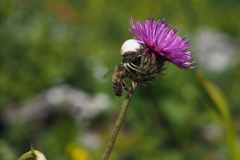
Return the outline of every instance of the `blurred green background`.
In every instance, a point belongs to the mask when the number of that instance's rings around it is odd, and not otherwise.
[[[124,0],[120,1],[78,0],[0,0],[0,159],[7,160],[14,160],[29,150],[32,142],[34,148],[44,153],[48,160],[93,160],[102,158],[125,95],[119,98],[112,94],[111,78],[104,80],[103,75],[109,70],[114,68],[121,61],[120,50],[122,43],[126,40],[132,38],[128,30],[130,26],[128,21],[131,16],[135,19],[146,20],[149,15],[155,15],[155,19],[164,19],[170,22],[172,28],[179,28],[178,34],[182,36],[187,35],[192,41],[190,51],[195,51],[193,60],[199,57],[196,69],[183,71],[169,62],[166,66],[165,75],[151,85],[138,87],[131,102],[110,158],[116,160],[239,160],[238,138],[240,130],[240,60],[239,56],[240,42],[239,38],[240,34],[240,0],[183,0],[179,1],[159,0]]]

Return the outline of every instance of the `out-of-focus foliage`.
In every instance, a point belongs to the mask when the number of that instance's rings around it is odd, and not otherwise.
[[[211,99],[214,103],[216,107],[216,113],[218,113],[220,118],[221,119],[222,119],[226,128],[226,135],[229,152],[231,156],[231,159],[240,159],[239,149],[238,144],[238,139],[233,127],[232,120],[228,110],[228,105],[224,95],[223,94],[216,86],[207,80],[206,80],[199,74],[198,78],[200,83],[207,94]]]
[[[240,70],[239,47],[240,23],[239,19],[240,11],[240,0],[189,0],[175,1],[163,0],[159,1],[155,0],[146,1],[142,0],[118,1],[83,0],[0,0],[0,141],[0,159],[7,160],[14,160],[29,150],[31,144],[45,155],[47,159],[56,160],[94,160],[102,157],[125,94],[120,98],[112,95],[111,78],[105,80],[101,77],[121,61],[119,50],[124,40],[132,38],[128,31],[130,25],[128,21],[129,17],[138,18],[142,20],[154,14],[156,19],[166,18],[171,24],[171,28],[178,27],[180,36],[188,35],[188,38],[193,40],[190,50],[194,50],[199,60],[195,69],[183,71],[169,63],[166,66],[165,75],[147,86],[139,86],[136,91],[131,102],[110,158],[116,160],[187,160],[215,160],[238,159],[239,151],[236,146],[240,130],[240,98]],[[220,70],[212,70],[200,60],[204,59],[211,65],[225,66]],[[221,43],[227,44],[224,48],[224,53],[214,57],[215,53],[220,53]],[[196,78],[199,71],[204,75],[204,79]],[[223,63],[226,57],[231,57],[230,63]],[[209,49],[205,48],[203,41],[209,45]],[[205,31],[211,31],[215,37],[209,34]],[[202,41],[199,40],[200,35],[204,35]]]

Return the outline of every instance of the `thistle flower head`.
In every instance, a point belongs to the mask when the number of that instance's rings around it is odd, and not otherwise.
[[[192,41],[184,41],[186,37],[186,36],[182,37],[182,38],[177,35],[177,33],[178,29],[176,28],[172,30],[169,23],[164,23],[165,19],[156,21],[154,20],[154,16],[152,16],[152,19],[148,18],[148,20],[140,22],[138,19],[135,24],[131,18],[130,21],[131,29],[129,29],[130,33],[134,36],[134,39],[136,39],[138,43],[142,44],[145,48],[144,47],[144,52],[148,54],[156,54],[156,56],[160,56],[161,57],[167,61],[169,61],[176,65],[180,68],[182,69],[186,69],[190,68],[190,65],[196,61],[192,62],[190,62],[191,58],[191,54],[195,53],[193,52],[188,52],[187,50],[191,42]]]
[[[133,35],[134,39],[127,40],[123,45],[121,51],[123,58],[121,65],[123,68],[122,72],[123,74],[122,78],[127,77],[135,82],[140,83],[145,83],[157,78],[161,75],[164,68],[165,62],[169,61],[176,65],[181,69],[185,69],[194,68],[190,66],[197,60],[190,62],[191,56],[194,52],[187,51],[191,41],[185,41],[186,36],[181,38],[177,34],[178,29],[170,29],[170,23],[164,23],[165,19],[161,20],[155,21],[153,15],[152,18],[149,17],[146,21],[141,22],[138,20],[134,23],[132,19],[130,19],[131,29],[128,31]]]

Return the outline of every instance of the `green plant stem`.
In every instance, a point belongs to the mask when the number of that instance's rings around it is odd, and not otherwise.
[[[108,160],[109,157],[113,147],[119,131],[125,114],[131,99],[135,89],[136,89],[137,85],[137,83],[136,82],[132,82],[132,85],[128,93],[127,94],[123,103],[121,111],[118,117],[113,130],[108,144],[103,157],[103,160]]]
[[[26,160],[30,158],[35,158],[37,160],[46,160],[46,157],[40,152],[36,150],[34,150],[34,149],[31,145],[31,150],[28,152],[23,154],[18,160]]]
[[[26,160],[33,157],[32,152],[30,151],[28,152],[23,154],[18,160]]]

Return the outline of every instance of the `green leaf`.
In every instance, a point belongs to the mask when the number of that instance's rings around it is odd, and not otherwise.
[[[232,160],[239,160],[240,158],[238,142],[237,136],[235,130],[234,131],[232,120],[228,109],[229,107],[226,99],[224,95],[218,87],[208,80],[203,77],[201,73],[200,72],[197,76],[198,81],[217,108],[219,112],[221,115],[220,116],[225,123],[227,132],[227,144],[229,149],[229,153],[231,157]]]

